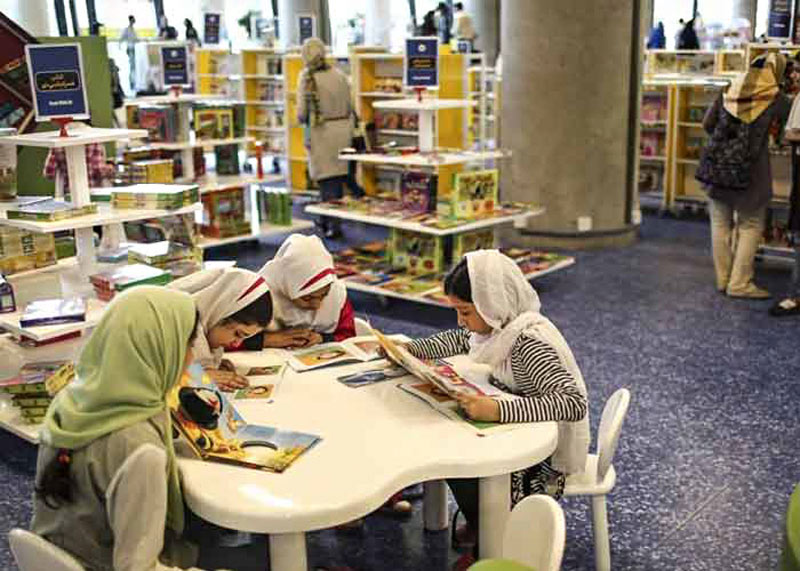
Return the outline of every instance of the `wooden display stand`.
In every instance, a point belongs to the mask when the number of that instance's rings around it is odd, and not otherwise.
[[[241,98],[241,63],[239,55],[223,48],[198,48],[195,53],[197,72],[197,90],[199,94],[216,95],[231,98]]]

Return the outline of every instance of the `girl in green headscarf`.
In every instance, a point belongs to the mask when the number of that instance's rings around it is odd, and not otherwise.
[[[121,295],[111,303],[79,357],[74,381],[57,395],[50,407],[42,430],[35,487],[33,531],[76,556],[89,569],[139,570],[164,569],[159,562],[167,529],[179,536],[183,529],[183,508],[166,397],[193,358],[191,348],[197,328],[197,313],[190,295],[162,288],[142,286]]]

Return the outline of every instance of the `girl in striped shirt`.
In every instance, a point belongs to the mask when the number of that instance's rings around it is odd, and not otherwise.
[[[583,471],[589,444],[589,427],[586,390],[580,371],[566,342],[553,324],[541,314],[538,296],[515,263],[497,250],[479,250],[466,255],[445,278],[444,288],[452,306],[457,312],[460,329],[448,330],[428,338],[415,340],[408,345],[409,352],[420,358],[433,359],[468,353],[473,361],[489,365],[492,370],[492,385],[521,397],[513,400],[496,400],[489,397],[465,396],[459,400],[467,415],[476,420],[502,422],[537,422],[554,421],[559,423],[559,441],[554,455],[539,464],[512,474],[511,506],[529,494],[547,493],[558,498],[562,494],[566,474]],[[478,507],[478,487],[476,479],[453,479],[448,482],[467,521],[467,528],[458,533],[464,540],[476,539]]]

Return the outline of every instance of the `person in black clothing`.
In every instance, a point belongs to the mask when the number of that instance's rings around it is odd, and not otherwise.
[[[423,21],[418,31],[418,35],[423,36],[437,36],[437,30],[435,20],[435,11],[429,11],[423,16]]]
[[[187,41],[191,41],[195,42],[200,47],[201,43],[197,30],[194,27],[190,19],[184,19],[185,31],[185,36]]]
[[[695,21],[694,17],[684,24],[684,27],[678,38],[678,42],[677,49],[682,50],[696,50],[700,49],[699,39],[694,28]]]
[[[439,2],[436,11],[438,14],[438,34],[440,39],[443,44],[449,44],[451,37],[452,15],[449,8],[445,2]]]

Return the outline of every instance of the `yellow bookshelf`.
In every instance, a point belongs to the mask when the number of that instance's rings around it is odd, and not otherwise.
[[[284,79],[283,70],[283,51],[267,48],[242,49],[241,60],[243,95],[246,105],[246,120],[248,135],[261,142],[265,155],[282,156],[286,148]],[[252,144],[250,151],[255,150]]]
[[[240,68],[239,55],[225,49],[207,48],[197,48],[196,53],[197,83],[197,90],[199,94],[220,95],[228,97],[238,97],[240,92]]]

